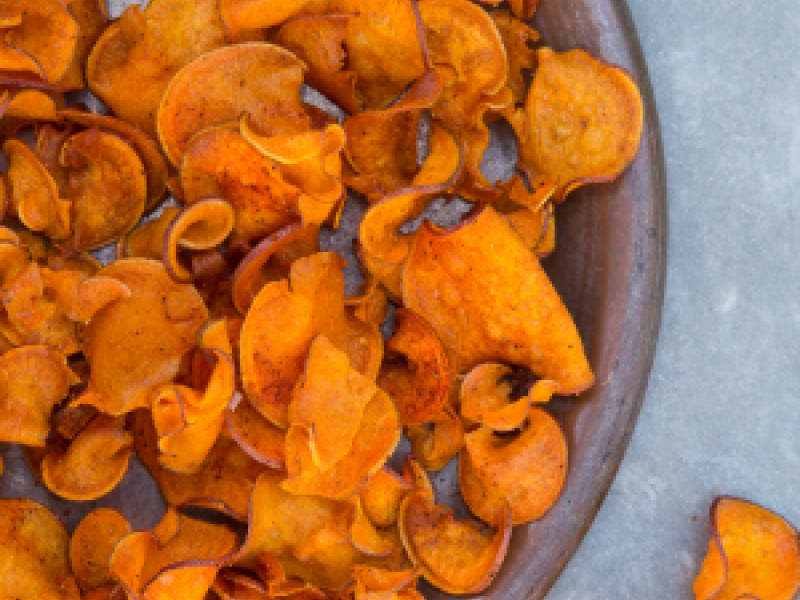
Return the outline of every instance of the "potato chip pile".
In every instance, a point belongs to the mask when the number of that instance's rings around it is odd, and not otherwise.
[[[506,554],[512,526],[539,519],[557,500],[567,477],[568,442],[545,406],[553,395],[578,395],[595,381],[575,325],[539,262],[555,245],[554,205],[584,183],[613,180],[634,160],[642,133],[644,107],[630,75],[583,52],[530,47],[540,36],[525,23],[536,9],[536,0],[511,0],[511,12],[456,0],[152,0],[111,21],[102,0],[0,0],[0,129],[7,169],[0,183],[0,441],[23,445],[32,472],[55,495],[73,501],[94,501],[118,486],[134,454],[147,466],[170,508],[152,531],[133,531],[125,517],[105,508],[91,512],[70,538],[50,511],[27,499],[0,500],[0,596],[20,598],[205,598],[210,591],[224,599],[419,600],[419,577],[452,594],[479,593],[493,580]],[[338,228],[345,201],[366,205],[353,245],[365,279],[359,294],[345,293],[344,257],[320,249],[320,228]],[[518,173],[506,181],[490,182],[480,169],[490,138],[488,124],[502,118],[512,125],[519,147]],[[428,472],[440,470],[456,456],[462,496],[478,520],[460,520],[436,500]],[[405,228],[437,198],[457,196],[475,203],[459,225],[448,229],[425,220],[415,232]],[[339,119],[303,101],[302,85],[313,86],[348,115]],[[107,117],[64,100],[87,86],[109,108]],[[185,508],[206,508],[246,524],[246,538]],[[386,465],[404,434],[411,446],[400,473]],[[391,337],[381,335],[390,300],[396,306]],[[102,265],[91,252],[111,245],[116,259]]]

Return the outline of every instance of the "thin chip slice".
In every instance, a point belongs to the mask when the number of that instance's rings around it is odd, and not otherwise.
[[[424,578],[431,584],[448,593],[455,594],[475,594],[486,588],[495,577],[505,556],[511,532],[511,511],[507,506],[494,532],[473,521],[456,521],[448,507],[434,504],[433,495],[420,489],[408,494],[403,501],[399,516],[399,529],[405,549],[413,563],[420,567]]]
[[[236,34],[255,29],[265,29],[279,25],[288,19],[302,11],[309,4],[308,0],[292,0],[288,2],[281,2],[274,0],[219,0],[219,9],[225,26],[231,33]]]
[[[374,525],[381,527],[389,526],[395,523],[401,502],[405,496],[414,486],[386,466],[372,475],[359,493],[361,504],[365,514]]]
[[[0,504],[0,538],[4,541],[0,546],[0,597],[9,598],[48,600],[80,600],[81,595],[70,568],[69,557],[69,535],[57,517],[45,507],[29,499],[1,499]]]
[[[418,425],[406,427],[406,434],[411,446],[411,451],[422,467],[428,471],[437,471],[443,469],[453,457],[457,455],[464,445],[464,428],[461,420],[452,408],[448,406],[432,418],[432,423],[428,425]]]
[[[541,518],[557,500],[564,486],[567,470],[567,444],[560,427],[544,410],[534,407],[529,412],[525,426],[520,434],[510,437],[497,435],[486,426],[465,435],[465,452],[461,458],[469,458],[460,464],[460,479],[465,501],[475,515],[489,523],[495,524],[501,520],[506,502],[511,507],[514,525],[523,524]],[[463,482],[473,474],[482,485],[468,485]]]
[[[255,128],[265,136],[299,132],[308,129],[309,121],[300,102],[299,90],[306,67],[300,60],[288,51],[272,44],[252,42],[222,48],[206,53],[181,69],[171,81],[158,108],[157,123],[159,138],[170,162],[178,166],[192,136],[207,127],[236,120],[244,113],[248,113]]]
[[[228,430],[233,438],[246,453],[255,460],[270,467],[277,469],[283,469],[286,460],[285,449],[285,431],[264,418],[247,400],[243,400],[234,408],[229,409],[226,413],[226,419]]]
[[[354,547],[364,554],[371,556],[386,556],[390,554],[394,547],[392,543],[384,538],[369,519],[365,513],[359,496],[354,496],[350,501],[353,507],[353,512],[351,516],[350,531],[350,540]]]
[[[495,24],[505,47],[509,65],[507,84],[514,96],[514,104],[521,104],[525,101],[527,86],[524,73],[533,69],[535,65],[535,51],[528,45],[539,40],[539,34],[527,24],[511,15],[508,10],[495,10],[490,13],[491,17]]]
[[[644,110],[640,94],[633,78],[621,68],[598,60],[580,49],[559,54],[546,47],[536,52],[538,66],[526,99],[525,110],[516,112],[512,122],[520,142],[520,161],[518,165],[531,180],[541,177],[555,179],[559,184],[553,200],[560,202],[574,189],[587,183],[615,180],[636,157],[642,135]]]
[[[447,347],[456,352],[459,368],[464,371],[484,362],[505,362],[525,366],[542,378],[551,379],[559,384],[558,394],[575,394],[592,386],[594,376],[585,356],[580,338],[572,318],[535,257],[510,227],[505,219],[487,205],[451,230],[440,230],[425,220],[421,226],[404,270],[403,297],[406,306],[419,313],[431,324]]]
[[[710,516],[713,537],[709,544],[709,551],[694,582],[693,590],[696,600],[734,600],[738,598],[757,598],[761,600],[792,600],[800,589],[800,547],[797,530],[780,516],[758,505],[743,499],[725,496],[715,499],[711,507]]]
[[[127,519],[115,510],[104,508],[100,508],[92,511],[83,519],[73,533],[70,542],[70,562],[78,584],[84,593],[105,586],[110,585],[115,582],[109,571],[110,558],[114,547],[119,540],[132,532],[131,526]]]
[[[109,15],[105,0],[71,0],[66,5],[67,9],[79,27],[75,47],[70,65],[58,83],[74,89],[81,89],[85,87],[85,77],[84,71],[87,60],[93,46],[105,28],[109,20]]]
[[[172,206],[166,206],[157,218],[140,224],[118,240],[115,249],[117,259],[128,258],[145,258],[159,261],[163,261],[164,242],[167,230],[174,218],[180,213],[182,209]]]

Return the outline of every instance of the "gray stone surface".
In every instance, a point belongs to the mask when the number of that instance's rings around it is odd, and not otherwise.
[[[692,598],[691,585],[709,540],[707,508],[714,494],[737,494],[758,501],[800,525],[800,410],[800,343],[800,217],[796,196],[800,170],[800,82],[797,58],[800,53],[800,5],[794,0],[760,1],[628,0],[647,58],[659,108],[668,166],[670,234],[667,290],[659,348],[644,407],[628,451],[609,496],[579,550],[547,600],[674,600]]]

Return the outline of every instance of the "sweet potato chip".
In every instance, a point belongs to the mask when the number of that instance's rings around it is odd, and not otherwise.
[[[450,407],[445,407],[439,414],[434,416],[430,425],[414,425],[406,427],[406,434],[411,446],[411,451],[420,464],[428,471],[437,471],[445,467],[454,456],[460,451],[464,444],[464,431],[462,421]]]
[[[528,44],[540,41],[539,33],[522,21],[514,17],[508,10],[495,10],[490,13],[491,17],[495,24],[505,47],[509,65],[507,84],[513,94],[515,104],[522,104],[526,98],[527,88],[523,71],[531,71],[535,65],[535,52]],[[525,17],[526,21],[531,17]]]
[[[554,250],[556,237],[555,228],[554,207],[552,202],[548,202],[536,211],[526,208],[518,209],[504,215],[514,230],[522,239],[526,246],[530,248],[539,259],[547,258]]]
[[[636,157],[642,134],[644,109],[636,83],[624,69],[599,61],[580,49],[559,54],[548,48],[541,48],[536,53],[538,66],[526,99],[525,110],[515,113],[512,123],[520,142],[520,161],[518,165],[531,180],[541,177],[554,179],[559,183],[553,200],[562,202],[569,192],[586,183],[614,180]]]
[[[29,499],[1,499],[0,504],[0,538],[3,542],[0,546],[0,598],[34,598],[44,600],[80,600],[81,595],[70,568],[69,557],[69,535],[57,517],[45,507]]]
[[[220,436],[208,454],[200,471],[192,475],[182,475],[164,468],[159,462],[158,438],[149,411],[139,410],[134,413],[134,423],[135,445],[138,457],[145,465],[155,480],[167,503],[171,506],[180,506],[188,503],[207,507],[224,512],[239,520],[247,521],[249,499],[256,479],[264,470],[264,466],[251,458],[243,452],[235,441],[225,436]]]
[[[563,488],[567,470],[567,450],[566,441],[558,424],[543,409],[532,407],[528,414],[527,421],[521,433],[511,437],[495,435],[487,426],[465,435],[466,452],[462,454],[462,462],[459,466],[462,491],[465,501],[475,515],[490,523],[498,523],[507,502],[511,509],[514,525],[530,522],[543,516],[557,500]],[[468,485],[463,481],[474,476],[482,485]]]
[[[59,352],[44,346],[25,346],[7,351],[0,358],[0,415],[0,440],[31,446],[44,446],[49,430],[49,421],[53,406],[67,396],[70,386],[77,384],[80,380],[67,366],[66,358]]]
[[[359,294],[349,296],[345,301],[345,305],[354,316],[365,323],[372,323],[379,326],[385,321],[388,310],[388,302],[387,295],[377,279],[368,275],[366,279],[360,287]]]
[[[83,592],[87,592],[114,583],[109,570],[110,558],[115,545],[122,538],[131,533],[131,527],[127,519],[115,510],[104,508],[100,508],[92,511],[83,519],[72,534],[69,553],[71,566],[77,582]]]
[[[451,380],[455,375],[451,366],[445,349],[435,332],[427,322],[414,312],[401,308],[394,312],[394,333],[386,345],[386,353],[377,381],[378,386],[389,394],[394,401],[404,425],[421,425],[429,421],[441,411],[448,396]]]
[[[366,515],[363,508],[359,496],[354,496],[350,501],[353,507],[353,512],[351,516],[350,531],[350,540],[354,547],[364,554],[371,556],[385,556],[391,553],[393,549],[393,544],[385,539],[381,535]]]
[[[190,250],[209,250],[223,243],[233,229],[235,215],[233,206],[228,202],[219,198],[206,198],[187,206],[174,217],[165,232],[163,254],[165,266],[172,278],[180,282],[189,282],[194,278],[191,268],[183,265],[178,254],[179,248]]]
[[[179,207],[167,206],[157,218],[141,224],[119,239],[116,245],[116,258],[146,258],[159,261],[163,260],[164,241],[168,227],[176,216],[182,211]]]
[[[207,318],[207,309],[194,287],[175,283],[169,276],[161,263],[145,259],[123,259],[106,267],[97,274],[116,279],[127,285],[131,292],[130,298],[120,300],[95,315],[84,330],[84,353],[91,366],[92,374],[87,391],[75,400],[73,404],[90,404],[108,414],[120,415],[151,404],[150,394],[159,386],[172,380],[178,372],[181,358],[194,344],[195,333]]]
[[[711,507],[710,516],[713,537],[709,544],[709,549],[693,587],[696,600],[734,600],[738,598],[757,598],[761,600],[792,600],[800,589],[800,545],[796,529],[777,514],[746,500],[726,496],[715,499]]]
[[[420,215],[434,195],[450,191],[459,179],[463,162],[463,155],[453,136],[436,124],[432,130],[430,144],[432,150],[413,182],[414,186],[393,193],[368,209],[360,220],[357,251],[363,267],[383,284],[392,299],[398,300],[402,293],[402,269],[416,234],[398,234],[399,227],[407,221]]]
[[[2,146],[9,163],[8,180],[10,187],[10,204],[23,225],[34,231],[41,231],[53,239],[63,239],[69,236],[71,220],[70,215],[71,203],[61,198],[55,181],[35,155],[25,143],[15,139],[10,139]]]
[[[228,430],[233,438],[248,455],[257,461],[273,468],[280,469],[284,467],[285,461],[285,431],[263,417],[247,400],[243,400],[234,408],[227,410],[226,417]]]
[[[219,8],[224,25],[231,33],[236,34],[255,29],[266,29],[279,25],[294,15],[299,14],[311,3],[307,0],[292,0],[288,2],[279,2],[275,0],[219,0]]]
[[[91,129],[74,135],[67,140],[62,148],[60,160],[62,165],[70,169],[66,195],[72,201],[72,236],[66,245],[73,251],[89,250],[109,243],[133,228],[142,215],[147,197],[147,179],[143,164],[135,150],[118,136]]]
[[[431,324],[447,347],[457,352],[459,369],[466,370],[484,362],[499,361],[526,366],[539,377],[554,380],[559,384],[558,394],[575,394],[592,385],[594,377],[586,359],[576,326],[537,260],[499,214],[487,205],[452,230],[440,230],[426,221],[421,226],[404,270],[403,297],[406,306],[417,312]],[[475,299],[469,303],[464,302],[463,297]]]
[[[163,199],[168,175],[167,163],[156,141],[144,133],[138,128],[118,119],[97,114],[66,108],[58,111],[58,118],[66,122],[90,129],[94,128],[121,138],[135,150],[142,162],[147,174],[147,199],[145,207],[146,212],[151,211]],[[80,0],[85,1],[97,2],[97,0]]]
[[[276,42],[291,51],[307,64],[309,68],[306,78],[306,82],[321,92],[349,113],[353,114],[359,112],[360,104],[355,91],[357,73],[345,67],[347,55],[344,46],[351,20],[356,15],[346,14],[328,14],[324,15],[306,15],[294,17],[283,24],[276,34]],[[294,9],[297,5],[292,2],[286,2],[281,5],[287,9]],[[301,0],[298,4],[307,5],[307,0]],[[221,0],[225,3],[231,4],[231,0]],[[274,15],[276,11],[270,11],[270,16]]]
[[[35,58],[42,67],[44,78],[51,83],[59,82],[70,66],[77,46],[79,28],[78,24],[62,2],[58,0],[5,0],[4,8],[22,11],[21,22],[5,32],[3,41],[8,47],[20,50]],[[8,70],[7,66],[0,65],[0,70]]]
[[[190,62],[175,75],[164,94],[157,115],[157,126],[159,137],[168,159],[177,166],[192,136],[207,127],[236,120],[244,113],[250,114],[252,125],[265,136],[299,132],[308,129],[309,121],[300,102],[299,90],[306,67],[300,60],[288,51],[272,44],[252,42],[216,49]]]
[[[85,87],[84,67],[93,46],[105,28],[109,19],[108,11],[105,0],[70,0],[65,6],[78,25],[78,33],[71,63],[58,83],[74,89],[81,89]]]
[[[421,111],[433,106],[447,83],[447,77],[443,69],[432,69],[419,78],[403,97],[396,104],[384,110],[366,111],[345,119],[343,127],[347,137],[345,149],[347,160],[356,172],[355,176],[345,179],[348,186],[374,200],[393,192],[410,186],[418,170],[417,157],[417,132]]]
[[[5,118],[11,118],[18,119],[23,122],[43,120],[55,120],[57,116],[58,105],[53,92],[49,93],[41,90],[29,89],[21,89],[11,94],[9,100],[2,113],[5,122]]]
[[[352,569],[353,578],[356,582],[357,586],[368,592],[389,592],[396,591],[407,588],[414,588],[419,575],[419,568],[413,568],[400,571],[392,571],[369,565],[355,565]]]
[[[299,213],[298,203],[301,192],[297,187],[285,181],[272,160],[264,156],[237,131],[233,131],[227,124],[207,128],[190,139],[187,144],[180,168],[181,185],[185,202],[190,204],[206,197],[220,197],[229,201],[235,209],[234,243],[247,243],[251,240],[271,234],[292,222]]]
[[[360,424],[348,453],[330,468],[322,471],[315,466],[310,449],[311,436],[306,428],[296,424],[290,427],[286,440],[287,466],[290,478],[280,484],[284,489],[293,493],[316,495],[337,499],[345,499],[357,492],[372,474],[380,469],[394,450],[401,435],[399,418],[391,399],[379,389],[365,407]]]
[[[415,490],[407,495],[403,501],[399,515],[399,528],[404,547],[413,563],[421,568],[422,575],[430,583],[448,593],[457,594],[478,593],[487,587],[495,577],[505,556],[511,532],[511,510],[506,506],[501,519],[497,523],[497,529],[493,532],[473,521],[456,521],[450,509],[443,505],[435,505],[433,495],[421,490]]]
[[[386,466],[373,474],[359,493],[362,507],[366,516],[374,525],[382,527],[391,525],[396,522],[399,508],[403,498],[414,486]]]
[[[236,570],[227,568],[223,568],[218,573],[212,587],[213,591],[223,600],[268,600],[270,597],[267,587],[253,575]]]

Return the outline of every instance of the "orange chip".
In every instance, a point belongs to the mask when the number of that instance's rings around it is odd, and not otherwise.
[[[301,192],[297,187],[285,181],[275,165],[269,158],[265,157],[237,131],[232,130],[230,125],[220,125],[207,128],[190,139],[187,144],[180,168],[180,179],[185,203],[192,203],[206,197],[220,197],[229,201],[235,209],[234,243],[242,243],[271,234],[292,222],[299,214],[298,203]]]
[[[539,33],[520,20],[512,16],[508,10],[495,10],[490,13],[491,17],[495,24],[505,47],[509,65],[507,84],[514,96],[514,104],[520,104],[524,102],[527,91],[527,86],[524,77],[523,70],[528,71],[533,69],[535,65],[535,51],[529,47],[530,43],[537,42],[540,38]],[[525,17],[526,21],[531,17]]]
[[[421,568],[422,575],[431,584],[448,593],[455,594],[465,594],[478,593],[487,587],[495,577],[506,554],[512,526],[510,509],[506,507],[502,517],[498,522],[496,531],[492,532],[483,525],[470,521],[456,521],[448,507],[434,504],[433,495],[420,489],[408,494],[403,501],[399,515],[399,528],[404,546],[413,563]]]
[[[0,504],[0,539],[4,540],[0,547],[0,598],[34,598],[44,600],[80,600],[81,595],[70,568],[69,557],[69,535],[57,517],[45,507],[29,499],[1,499]]]
[[[384,110],[366,111],[345,119],[343,127],[347,137],[345,151],[348,161],[356,172],[355,176],[346,179],[348,186],[374,200],[393,192],[410,186],[417,171],[417,132],[421,111],[433,106],[448,81],[444,69],[432,69],[419,78],[403,97],[396,104]]]
[[[347,54],[343,46],[350,24],[355,15],[345,14],[333,14],[329,15],[305,15],[295,17],[282,24],[276,35],[276,42],[291,51],[309,66],[306,82],[321,92],[349,113],[353,114],[359,112],[360,104],[355,91],[357,73],[345,67]],[[281,5],[288,9],[293,9],[297,6],[292,2],[286,2]],[[307,5],[307,0],[300,0],[299,4]],[[270,11],[270,16],[274,15],[276,11]]]
[[[388,526],[394,524],[397,519],[397,514],[402,500],[409,491],[413,489],[413,485],[408,482],[388,467],[384,467],[373,474],[359,493],[363,510],[365,514],[375,526]]]
[[[300,102],[299,90],[306,67],[299,59],[289,52],[271,44],[251,42],[222,48],[209,52],[187,64],[174,76],[165,92],[158,110],[157,123],[159,138],[170,162],[178,166],[192,136],[207,127],[224,123],[237,119],[244,113],[250,114],[252,125],[266,136],[304,131],[308,128],[309,121]]]
[[[71,0],[66,5],[67,9],[78,25],[78,34],[75,47],[70,65],[58,83],[77,90],[85,87],[84,67],[93,46],[107,25],[109,17],[106,0]]]
[[[223,568],[218,573],[212,587],[213,591],[223,600],[266,600],[270,597],[266,586],[260,581],[254,577],[236,570]]]
[[[411,446],[411,451],[420,464],[428,471],[437,471],[445,467],[454,456],[460,451],[464,444],[464,428],[461,420],[451,407],[446,407],[438,414],[433,417],[433,423],[429,426],[421,425],[407,426],[405,431]]]
[[[394,312],[394,333],[386,345],[386,353],[377,381],[378,386],[389,394],[395,402],[404,425],[421,425],[429,421],[441,411],[448,397],[451,380],[455,374],[449,360],[445,349],[435,332],[425,320],[412,311],[401,308]]]
[[[9,101],[2,113],[3,118],[14,118],[22,121],[53,120],[57,118],[58,103],[54,93],[49,93],[41,90],[29,89],[21,89],[11,94]],[[63,104],[63,98],[59,99]]]
[[[419,575],[419,568],[413,568],[400,571],[392,571],[369,565],[355,565],[352,569],[353,576],[358,586],[363,588],[366,592],[388,592],[401,590],[407,588],[414,588]]]
[[[377,279],[368,275],[363,283],[360,287],[359,295],[353,295],[348,297],[345,301],[345,305],[355,317],[366,323],[371,323],[380,326],[386,318],[388,310],[388,302],[387,295]]]
[[[71,64],[76,50],[79,30],[79,25],[60,0],[5,0],[3,8],[21,11],[22,15],[20,23],[6,31],[3,40],[8,47],[20,50],[34,57],[41,65],[44,77],[50,83],[59,82]],[[8,70],[7,66],[0,65],[0,70]]]
[[[497,523],[505,509],[506,503],[511,507],[514,525],[530,522],[543,516],[557,500],[563,488],[567,470],[567,447],[565,438],[558,424],[544,410],[533,407],[529,412],[523,432],[512,437],[498,436],[486,426],[465,435],[465,448],[459,468],[462,493],[467,504],[475,515],[490,523]],[[472,476],[477,480],[470,485],[464,481]]]
[[[92,370],[88,389],[73,404],[90,404],[108,414],[120,415],[151,404],[150,394],[159,386],[172,380],[178,372],[181,358],[194,344],[195,334],[207,317],[207,310],[195,287],[175,283],[169,276],[161,263],[145,259],[125,259],[117,261],[101,270],[97,275],[114,278],[128,286],[132,297],[120,300],[94,316],[84,330],[84,352]]]
[[[17,139],[10,139],[5,142],[3,150],[9,162],[8,179],[10,186],[10,204],[20,220],[25,226],[34,231],[41,231],[53,239],[63,239],[69,236],[71,219],[70,214],[71,203],[61,198],[55,181],[27,145]]]
[[[234,408],[228,410],[226,415],[228,430],[233,438],[247,454],[255,460],[273,468],[280,469],[284,467],[285,461],[285,431],[264,418],[247,400],[243,400]]]
[[[114,583],[109,571],[110,558],[114,547],[119,540],[132,532],[131,527],[127,519],[115,510],[100,508],[92,511],[83,519],[75,530],[70,540],[70,562],[77,582],[83,592],[87,592]]]
[[[239,520],[247,521],[249,499],[256,479],[264,470],[264,466],[251,458],[241,450],[235,441],[225,436],[220,436],[208,454],[200,471],[192,475],[182,475],[166,469],[159,462],[158,439],[149,411],[139,410],[134,413],[134,423],[135,445],[138,457],[145,465],[155,480],[168,505],[177,506],[188,504],[204,506],[226,513]]]
[[[74,135],[67,140],[62,148],[60,160],[62,165],[70,169],[66,195],[72,202],[72,235],[67,244],[71,250],[80,251],[96,248],[109,243],[133,228],[142,215],[147,197],[147,179],[143,164],[135,150],[119,137],[93,128]]]
[[[166,206],[157,218],[139,225],[118,240],[116,246],[116,258],[146,258],[159,261],[163,261],[164,242],[167,230],[174,218],[182,211],[178,207]]]
[[[572,189],[588,183],[614,180],[636,157],[642,135],[644,108],[636,83],[623,69],[598,60],[582,50],[574,50],[560,54],[544,47],[536,52],[538,66],[526,100],[525,110],[516,112],[511,122],[520,141],[520,167],[531,180],[541,177],[557,180],[558,187],[553,199],[560,203]]]
[[[416,234],[397,234],[402,223],[419,216],[435,194],[442,194],[451,190],[458,180],[463,164],[463,155],[453,136],[440,126],[434,125],[431,135],[431,151],[422,168],[413,181],[414,187],[399,190],[370,207],[362,217],[359,226],[357,251],[363,267],[383,284],[392,298],[398,300],[402,293],[402,269]]]
[[[452,230],[440,230],[428,222],[423,222],[404,270],[403,297],[406,307],[418,312],[431,324],[447,347],[457,352],[459,369],[465,370],[483,362],[500,361],[526,366],[539,377],[554,380],[559,384],[558,394],[576,394],[592,385],[594,377],[586,359],[577,330],[566,308],[536,259],[502,217],[487,205]],[[463,301],[464,296],[473,299],[468,303]]]
[[[67,396],[70,386],[79,383],[79,379],[67,366],[66,358],[59,352],[44,346],[25,346],[6,351],[0,358],[0,415],[0,440],[31,446],[44,446],[49,430],[49,421],[53,406]]]
[[[168,175],[167,163],[156,141],[144,133],[138,128],[118,119],[93,113],[67,108],[58,111],[58,119],[90,129],[94,128],[117,136],[126,142],[135,150],[142,162],[147,173],[147,201],[145,207],[146,212],[152,210],[163,199]],[[98,0],[81,0],[95,2]]]
[[[354,510],[351,517],[350,530],[350,540],[354,547],[364,554],[371,556],[385,556],[390,554],[393,549],[393,544],[384,538],[369,519],[365,513],[359,496],[355,496],[350,500]]]
[[[236,34],[255,29],[265,29],[279,25],[291,17],[301,12],[309,4],[309,0],[291,0],[287,2],[279,2],[275,0],[219,0],[219,9],[226,28],[232,33]]]
[[[503,214],[511,226],[524,242],[536,255],[540,259],[545,258],[555,250],[555,228],[554,207],[552,202],[546,202],[541,208],[534,210],[527,208],[520,208]]]
[[[797,530],[780,516],[760,506],[746,500],[727,496],[716,498],[711,506],[710,517],[713,536],[709,544],[709,551],[694,582],[693,590],[696,600],[734,600],[738,598],[758,598],[764,600],[792,600],[800,589],[800,547]]]

